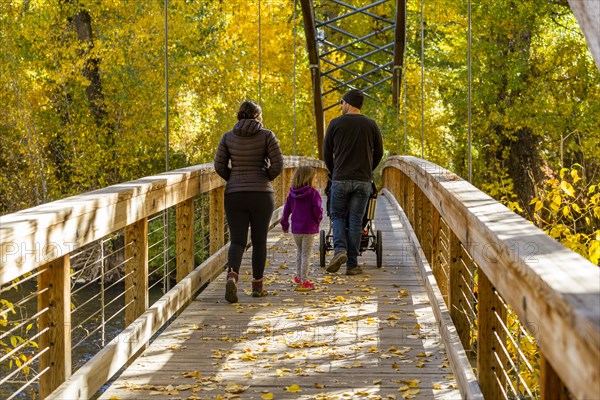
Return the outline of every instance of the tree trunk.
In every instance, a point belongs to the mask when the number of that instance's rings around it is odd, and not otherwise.
[[[105,132],[105,139],[104,143],[108,157],[112,162],[118,158],[115,149],[114,125],[107,121],[107,114],[102,87],[100,72],[100,61],[97,57],[89,56],[94,46],[92,24],[92,19],[90,14],[87,10],[79,8],[76,0],[68,0],[69,5],[76,7],[75,15],[69,19],[74,25],[76,29],[79,41],[83,44],[81,56],[85,58],[84,67],[82,72],[85,78],[90,82],[86,89],[86,94],[96,126]],[[105,181],[109,184],[119,183],[118,171],[113,165],[101,172]]]
[[[88,79],[90,83],[86,89],[86,94],[97,126],[102,127],[106,120],[106,114],[99,71],[99,66],[100,62],[97,58],[88,56],[94,46],[92,34],[92,21],[89,12],[85,10],[79,10],[73,19],[77,32],[78,38],[84,45],[83,55],[86,59],[84,66],[83,73],[84,77]]]
[[[507,162],[508,172],[513,181],[514,187],[514,191],[518,198],[520,205],[527,212],[530,219],[533,219],[533,205],[529,205],[530,200],[536,196],[536,185],[543,179],[542,166],[543,162],[538,149],[539,142],[539,138],[532,133],[529,128],[523,128],[516,132],[514,141],[506,138],[506,144],[509,149],[509,153]]]

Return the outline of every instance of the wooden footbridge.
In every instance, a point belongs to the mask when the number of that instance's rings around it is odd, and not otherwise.
[[[276,225],[281,208],[275,213],[269,238],[268,297],[257,299],[248,296],[248,275],[243,275],[241,303],[232,305],[224,302],[223,271],[228,247],[223,212],[223,182],[208,164],[186,168],[76,196],[2,217],[2,245],[1,284],[17,286],[28,280],[37,280],[37,290],[28,296],[39,304],[33,319],[37,326],[27,330],[37,347],[24,363],[37,375],[30,385],[39,385],[39,397],[57,399],[91,398],[100,388],[105,390],[101,398],[259,398],[483,398],[597,398],[600,391],[600,269],[566,248],[459,177],[427,161],[409,157],[394,157],[384,162],[382,195],[378,202],[375,227],[383,232],[383,268],[377,269],[373,252],[362,255],[365,275],[327,274],[317,266],[311,270],[318,289],[313,292],[295,292],[291,283],[294,247]],[[124,329],[106,340],[104,347],[85,364],[73,372],[71,350],[76,332],[71,263],[80,247],[107,237],[124,236],[123,252],[124,288],[118,316],[124,320]],[[153,226],[156,214],[173,210],[175,266],[171,274],[178,283],[150,306],[149,302]],[[287,156],[285,173],[275,181],[277,202],[282,205],[293,171],[300,163],[318,167],[321,189],[326,175],[321,161]],[[199,236],[210,241],[207,257],[197,264]],[[208,236],[196,229],[200,209]]]
[[[423,159],[393,156],[385,161],[375,223],[383,238],[383,266],[378,270],[373,252],[362,255],[364,275],[329,274],[315,266],[311,273],[318,288],[312,292],[296,292],[292,283],[294,246],[278,227],[281,207],[274,214],[269,238],[268,297],[256,299],[248,296],[248,259],[243,268],[240,303],[231,305],[224,301],[223,273],[229,244],[223,209],[224,183],[207,163],[115,185],[0,217],[0,342],[5,350],[0,356],[0,398],[101,399],[439,399],[600,399],[600,269],[451,172]],[[379,0],[360,7],[336,0],[321,3],[316,14],[311,0],[301,0],[312,80],[318,150],[322,150],[326,111],[337,104],[340,92],[356,86],[366,92],[391,82],[390,103],[398,104],[405,43],[406,1]],[[600,65],[596,0],[568,0],[586,36],[596,63]],[[286,169],[274,183],[278,207],[283,204],[293,172],[300,164],[317,167],[321,190],[327,175],[321,160],[286,156]],[[352,32],[350,26],[374,26],[378,29],[368,34]],[[97,346],[84,364],[79,355],[83,346]],[[80,270],[95,270],[92,280],[81,283]],[[375,11],[386,2],[394,12],[380,15]],[[365,25],[358,16],[374,19]]]

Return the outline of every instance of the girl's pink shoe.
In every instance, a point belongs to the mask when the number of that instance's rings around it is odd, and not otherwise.
[[[298,284],[302,283],[301,282],[300,278],[297,276],[294,277],[294,282]]]
[[[301,284],[298,284],[296,290],[301,291],[310,291],[315,289],[314,285],[310,282],[309,281],[305,281]]]

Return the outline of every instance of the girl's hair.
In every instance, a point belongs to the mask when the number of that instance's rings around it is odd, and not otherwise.
[[[296,171],[293,177],[292,182],[292,188],[299,188],[304,186],[308,186],[312,185],[313,180],[316,174],[316,169],[312,167],[308,166],[300,166]]]
[[[260,106],[256,103],[252,101],[248,100],[248,101],[243,102],[240,106],[237,116],[238,120],[247,119],[254,119],[258,117],[258,116],[262,114],[262,110]]]

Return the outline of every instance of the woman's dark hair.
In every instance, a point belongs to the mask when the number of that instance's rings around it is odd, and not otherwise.
[[[253,119],[257,118],[261,113],[262,115],[262,110],[260,106],[256,103],[252,101],[248,100],[248,101],[243,102],[240,106],[237,116],[238,120],[247,119]]]

